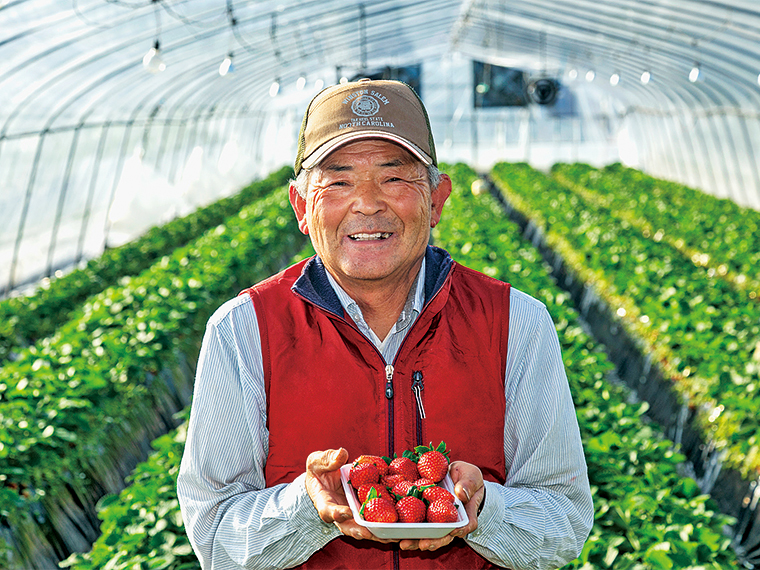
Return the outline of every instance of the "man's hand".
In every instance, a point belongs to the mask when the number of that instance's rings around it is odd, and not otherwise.
[[[342,522],[353,517],[348,504],[342,486],[340,478],[340,467],[344,465],[348,458],[348,451],[343,448],[337,450],[317,451],[310,454],[307,459],[305,485],[307,491],[321,519],[327,523]]]
[[[337,450],[315,451],[307,457],[305,487],[321,519],[327,523],[334,523],[344,535],[359,539],[374,540],[385,543],[398,541],[378,539],[368,529],[357,524],[354,520],[343,489],[340,477],[340,469],[348,459],[348,452],[343,447]]]
[[[449,474],[454,484],[456,497],[464,504],[469,520],[468,524],[453,531],[447,535],[439,539],[401,540],[400,546],[402,550],[436,550],[448,544],[458,537],[464,537],[478,528],[477,512],[485,494],[483,477],[479,468],[474,465],[460,461],[454,461],[449,468]]]

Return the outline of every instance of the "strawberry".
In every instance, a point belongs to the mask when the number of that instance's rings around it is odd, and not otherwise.
[[[349,479],[352,485],[355,489],[359,489],[364,484],[369,484],[378,483],[379,479],[378,469],[374,463],[356,463],[350,468]]]
[[[354,461],[354,465],[361,463],[371,463],[375,464],[378,469],[379,474],[380,478],[388,474],[388,464],[383,457],[378,456],[374,455],[361,455]]]
[[[420,499],[414,496],[405,496],[396,503],[396,508],[398,515],[398,521],[402,523],[417,523],[424,522],[426,515],[426,508],[424,502]]]
[[[401,497],[406,496],[410,493],[411,490],[416,488],[412,482],[404,480],[401,480],[392,487],[391,492],[396,495]]]
[[[414,481],[414,485],[419,488],[421,489],[425,487],[431,486],[436,484],[436,482],[431,479],[423,478],[421,478]]]
[[[440,443],[437,448],[433,448],[431,441],[430,446],[419,446],[414,449],[419,456],[417,463],[417,469],[422,477],[431,479],[436,482],[440,482],[445,477],[448,472],[449,462],[448,455],[449,451],[447,450],[444,442]]]
[[[389,475],[397,474],[402,475],[406,481],[415,481],[419,476],[417,469],[417,465],[407,456],[403,456],[401,457],[397,457],[392,460],[389,466]]]
[[[438,486],[430,486],[422,489],[423,498],[430,503],[432,503],[437,500],[446,500],[453,503],[455,499],[454,495],[447,490],[442,487]]]
[[[360,513],[367,522],[382,522],[395,523],[398,519],[398,514],[394,505],[390,502],[382,498],[376,497],[363,504],[361,508]]]
[[[428,507],[426,514],[426,521],[430,523],[452,523],[458,521],[458,512],[454,503],[443,499],[433,501]]]
[[[390,489],[392,489],[398,482],[406,480],[403,475],[399,474],[392,475],[387,475],[381,478],[381,483]]]
[[[387,489],[381,483],[366,483],[357,488],[357,495],[360,503],[365,503],[370,495],[371,490],[374,489],[375,493],[373,497],[377,497],[385,499],[392,502],[393,500]]]

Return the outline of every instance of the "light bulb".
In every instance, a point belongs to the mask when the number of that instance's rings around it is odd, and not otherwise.
[[[648,84],[651,80],[652,76],[650,71],[644,71],[641,76],[641,82],[644,84]]]
[[[616,86],[619,84],[620,80],[620,74],[616,72],[610,76],[610,80],[609,81],[611,86]]]
[[[697,82],[700,77],[700,69],[699,65],[695,65],[691,70],[688,77],[689,77],[689,81],[693,83]]]
[[[306,84],[306,78],[304,75],[300,75],[297,80],[296,85],[297,90],[303,90]]]
[[[589,82],[593,82],[593,81],[595,78],[595,72],[592,70],[588,70],[585,76],[586,81]]]
[[[568,76],[570,80],[574,80],[576,79],[578,74],[577,70],[573,68],[568,72]]]
[[[269,94],[272,98],[276,97],[279,92],[280,87],[279,80],[275,80],[271,85],[269,89]]]
[[[220,65],[219,70],[219,75],[223,77],[230,73],[234,73],[233,54],[229,53],[224,59]]]
[[[314,88],[319,91],[324,87],[324,80],[320,78],[315,81]]]
[[[143,58],[143,65],[146,70],[154,74],[164,71],[167,68],[161,56],[159,42],[157,39],[154,46],[150,48]]]

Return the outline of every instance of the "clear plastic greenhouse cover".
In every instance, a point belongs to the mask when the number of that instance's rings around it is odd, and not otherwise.
[[[373,3],[336,1],[0,0],[0,296],[15,292],[137,236],[150,227],[235,191],[252,179],[292,162],[300,119],[309,99],[322,88],[345,78],[384,73],[415,80],[428,107],[440,158],[488,169],[496,160],[522,160],[544,168],[557,161],[584,161],[598,166],[618,160],[662,177],[676,180],[760,209],[760,8],[754,0],[727,3],[690,0],[665,0],[654,5],[620,0],[599,7],[580,0],[518,2],[381,0]],[[515,70],[527,84],[544,78],[556,82],[559,96],[548,105],[527,99],[520,105],[490,106],[481,104],[490,85],[477,77],[484,68]]]

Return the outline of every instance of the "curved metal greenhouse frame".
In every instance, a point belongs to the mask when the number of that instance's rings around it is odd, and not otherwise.
[[[413,73],[429,110],[441,161],[463,161],[485,171],[498,161],[526,161],[543,170],[556,162],[587,162],[596,166],[621,162],[760,210],[760,4],[755,0],[522,0],[364,1],[345,0],[0,0],[0,297],[17,293],[143,233],[150,227],[204,205],[293,160],[302,113],[309,99],[324,86],[365,74]],[[556,104],[481,107],[479,97],[492,86],[476,84],[474,63],[518,69],[528,81],[550,78],[558,88]]]

